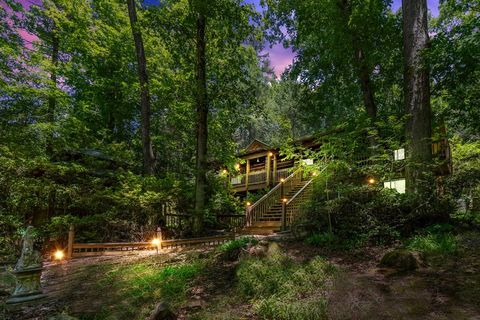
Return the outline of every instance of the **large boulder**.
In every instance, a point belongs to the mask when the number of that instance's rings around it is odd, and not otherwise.
[[[414,253],[408,250],[402,249],[397,249],[386,253],[382,258],[379,265],[381,267],[393,268],[399,271],[411,271],[415,270],[419,267],[419,263],[418,259]]]

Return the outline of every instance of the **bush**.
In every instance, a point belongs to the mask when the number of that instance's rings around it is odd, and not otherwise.
[[[335,187],[334,198],[329,200],[325,199],[325,190],[323,186],[315,186],[313,196],[306,209],[306,213],[302,220],[310,224],[310,234],[319,234],[329,229],[329,214],[331,219],[336,242],[349,247],[353,247],[368,244],[386,244],[391,243],[397,239],[411,235],[416,230],[438,222],[447,220],[454,207],[451,199],[446,197],[439,199],[427,198],[414,194],[399,194],[392,190],[350,183],[338,183]],[[321,236],[313,236],[309,241],[321,245],[324,240]]]
[[[429,227],[424,230],[425,234],[417,235],[412,238],[406,243],[406,247],[412,250],[419,251],[427,255],[439,254],[442,255],[455,253],[457,250],[457,241],[455,236],[451,232],[453,228],[450,224],[438,224]]]
[[[298,263],[280,254],[276,254],[268,258],[260,259],[251,258],[242,261],[237,270],[238,288],[243,295],[253,299],[254,307],[259,316],[266,319],[319,319],[326,318],[326,305],[325,292],[328,281],[333,275],[335,271],[334,267],[318,257],[305,264]]]
[[[242,248],[244,248],[249,244],[257,244],[258,242],[255,238],[251,237],[242,237],[237,239],[226,242],[220,245],[217,249],[219,252],[226,253]]]
[[[305,239],[305,243],[312,246],[320,247],[333,242],[334,238],[332,234],[327,232],[323,232],[325,233],[316,233],[309,236]]]

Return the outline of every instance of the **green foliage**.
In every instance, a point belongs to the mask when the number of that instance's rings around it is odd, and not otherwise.
[[[309,245],[319,247],[327,245],[333,242],[335,240],[334,239],[333,235],[327,232],[322,232],[324,233],[315,233],[310,235],[305,239],[305,243]]]
[[[280,254],[260,260],[252,258],[241,261],[237,270],[238,288],[244,295],[252,299],[257,313],[261,318],[268,319],[326,319],[326,301],[322,293],[327,287],[328,281],[335,272],[335,268],[318,257],[304,264],[296,262]]]
[[[141,306],[154,304],[161,300],[173,309],[184,303],[187,297],[188,284],[200,273],[203,267],[199,262],[195,262],[163,267],[148,262],[138,263],[114,267],[108,271],[107,276],[99,282],[100,289],[113,288],[122,295],[120,298],[129,303],[123,304],[119,304],[112,310],[107,313],[121,315],[121,317],[140,318],[138,311]],[[145,310],[146,313],[151,312],[151,310]]]
[[[241,248],[245,248],[248,244],[252,244],[254,245],[258,243],[258,242],[255,238],[249,237],[242,237],[237,239],[229,241],[220,245],[217,249],[219,252],[226,253],[231,252],[237,250]]]
[[[454,228],[448,224],[438,224],[429,227],[424,230],[424,234],[417,235],[413,237],[407,241],[406,246],[409,249],[419,251],[427,255],[442,255],[451,254],[456,252],[458,247],[456,237],[450,231]]]

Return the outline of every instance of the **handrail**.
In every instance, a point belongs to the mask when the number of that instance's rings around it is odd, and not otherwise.
[[[297,193],[293,196],[292,197],[286,204],[287,206],[296,199],[296,197],[302,193],[310,184],[311,183],[313,182],[313,179],[310,179]]]
[[[266,194],[257,201],[251,206],[247,207],[246,212],[247,225],[252,225],[253,221],[263,216],[268,210],[273,205],[280,200],[282,190],[287,193],[289,190],[291,180],[304,173],[300,167],[285,179],[284,181],[278,184]],[[287,190],[284,188],[287,187]]]

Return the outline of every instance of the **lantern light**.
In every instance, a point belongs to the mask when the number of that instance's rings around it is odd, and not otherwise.
[[[64,252],[62,250],[58,250],[54,252],[54,259],[57,260],[63,260],[64,256]]]
[[[226,175],[228,172],[226,169],[223,169],[222,172],[222,174]]]
[[[246,206],[250,206],[251,204],[251,202],[247,201],[246,204]]]
[[[313,173],[312,171],[312,176],[317,176],[317,172],[315,170]]]
[[[274,156],[273,155],[273,152],[269,152],[268,155],[270,157]]]
[[[160,244],[160,239],[156,238],[152,240],[152,245],[159,246]]]
[[[285,204],[288,200],[287,198],[283,198],[282,200]]]
[[[368,180],[369,185],[370,184],[373,184],[377,181],[372,177],[371,176]]]
[[[238,164],[235,164],[235,168],[236,170],[240,170],[240,164],[236,163]]]
[[[284,178],[281,178],[280,181],[281,182],[283,183],[285,180]]]

